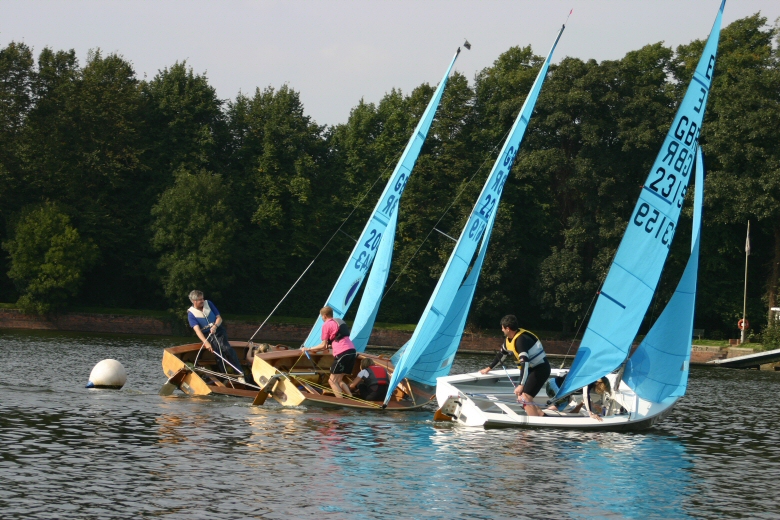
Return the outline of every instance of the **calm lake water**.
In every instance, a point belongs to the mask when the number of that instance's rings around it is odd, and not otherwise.
[[[173,338],[34,332],[0,331],[0,518],[256,518],[279,519],[304,518],[491,518],[778,518],[777,486],[780,479],[780,373],[693,368],[687,396],[661,426],[639,434],[467,429],[431,421],[433,409],[410,413],[367,413],[281,408],[274,404],[254,408],[248,401],[230,398],[159,397],[157,392],[165,380],[160,366],[162,348],[181,342]],[[106,357],[120,360],[128,372],[128,383],[119,391],[84,389],[93,365]],[[457,357],[453,374],[484,367],[490,356],[465,355]]]

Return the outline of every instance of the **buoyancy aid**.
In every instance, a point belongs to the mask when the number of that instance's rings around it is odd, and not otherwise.
[[[202,311],[196,308],[194,305],[189,308],[188,312],[193,315],[201,329],[204,329],[208,327],[216,321],[216,317],[213,313],[209,305],[209,301],[205,299],[203,309]]]
[[[344,338],[349,336],[351,332],[349,325],[343,320],[339,318],[334,318],[334,320],[338,325],[338,330],[333,340],[334,342],[339,341]]]
[[[519,329],[512,339],[506,338],[506,349],[514,354],[519,369],[523,367],[520,361],[520,354],[517,350],[516,341],[522,334],[527,333],[534,337],[537,341],[535,343],[527,352],[529,366],[532,368],[545,361],[545,354],[541,342],[537,336],[533,333],[524,329]]]
[[[377,384],[381,387],[387,387],[389,384],[389,378],[387,370],[383,366],[377,365],[370,365],[368,368],[369,374],[369,378],[368,385]],[[373,378],[370,377],[373,375]]]

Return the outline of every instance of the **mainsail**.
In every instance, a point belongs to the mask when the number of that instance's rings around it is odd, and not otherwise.
[[[643,187],[625,233],[599,295],[594,311],[570,370],[556,397],[561,398],[587,385],[618,368],[626,359],[655,291],[670,247],[689,182],[698,138],[711,86],[725,0],[723,0],[704,50],[685,95],[662,147]]]
[[[333,308],[334,317],[341,318],[346,314],[375,258],[378,249],[382,249],[383,254],[391,256],[395,232],[395,223],[391,227],[392,232],[388,232],[388,226],[397,216],[396,209],[432,123],[437,108],[441,99],[451,71],[460,52],[459,47],[420,120],[354,248],[348,261],[344,267],[325,304]],[[320,343],[322,321],[318,318],[304,343],[308,348]],[[380,292],[386,280],[386,274],[381,281],[372,279],[372,284],[380,284]],[[382,243],[389,243],[388,247],[381,248]]]
[[[695,308],[704,184],[704,165],[700,147],[696,159],[695,195],[691,253],[682,277],[672,297],[658,319],[627,363],[623,378],[626,383],[639,397],[652,402],[661,402],[669,396],[684,396],[687,385]]]
[[[555,48],[566,26],[562,26],[550,51],[523,105],[487,179],[480,195],[445,267],[412,336],[396,364],[389,386],[385,403],[392,397],[392,391],[410,372],[436,338],[450,336],[449,340],[441,339],[446,343],[458,345],[460,339],[473,292],[473,287],[460,295],[469,297],[467,302],[459,301],[459,308],[453,308],[453,303],[459,300],[459,292],[480,240],[486,248],[504,185],[512,166],[547,73]],[[479,269],[471,269],[474,276],[472,285],[476,285]]]

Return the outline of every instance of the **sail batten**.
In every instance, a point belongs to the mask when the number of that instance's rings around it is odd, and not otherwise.
[[[486,248],[505,182],[511,169],[549,68],[553,53],[566,26],[562,26],[557,37],[532,86],[488,177],[443,271],[410,340],[403,349],[391,378],[385,404],[389,401],[396,386],[413,370],[423,354],[437,341],[448,344],[439,351],[448,351],[455,339],[459,343],[473,294],[473,288],[464,288],[464,281],[479,243]],[[453,304],[457,301],[461,312],[453,311]],[[451,336],[450,342],[443,342],[444,334]],[[478,270],[474,274],[474,285],[479,274]]]
[[[604,283],[572,366],[556,398],[562,398],[587,385],[618,368],[628,357],[632,344],[652,300],[673,239],[692,171],[698,140],[711,86],[725,0],[718,13],[694,74],[651,170],[641,190],[624,235]],[[614,301],[622,302],[625,308],[615,310]]]
[[[459,47],[409,140],[406,147],[380,197],[350,256],[325,303],[334,309],[334,317],[343,318],[352,303],[369,271],[380,249],[385,256],[392,256],[392,245],[395,235],[395,226],[388,232],[388,227],[392,219],[397,217],[397,210],[402,195],[431,126],[451,72],[460,52]],[[304,343],[308,348],[319,344],[322,326],[322,322],[318,317]],[[367,301],[368,308],[361,314],[361,320],[375,318],[379,301]],[[386,273],[383,280],[381,276],[372,277],[372,283],[383,287],[387,278]],[[369,292],[375,299],[377,291],[373,289]],[[363,323],[358,325],[361,330],[367,326]],[[389,243],[389,247],[382,248],[382,243]],[[373,324],[371,320],[369,331]]]

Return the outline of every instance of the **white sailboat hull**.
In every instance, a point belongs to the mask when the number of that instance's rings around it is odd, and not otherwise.
[[[680,397],[670,397],[659,403],[655,403],[642,399],[623,383],[613,397],[626,412],[603,417],[601,421],[588,417],[584,411],[576,414],[546,410],[549,398],[544,388],[533,400],[545,413],[544,417],[528,416],[516,399],[513,386],[507,375],[517,382],[521,372],[515,369],[506,371],[494,371],[484,375],[478,372],[437,378],[436,397],[440,412],[461,426],[487,428],[506,427],[547,428],[593,430],[639,430],[652,427],[671,412]],[[566,374],[567,370],[553,369],[551,378]],[[615,374],[609,374],[610,383],[614,386]]]

